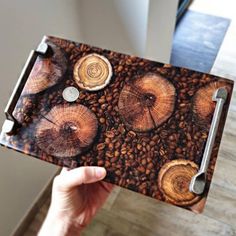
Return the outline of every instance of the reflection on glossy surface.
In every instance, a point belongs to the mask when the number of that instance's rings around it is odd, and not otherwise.
[[[48,84],[47,88],[35,94],[22,94],[14,111],[14,116],[18,118],[19,127],[15,130],[15,134],[11,136],[1,133],[1,144],[43,160],[62,166],[72,168],[85,165],[93,165],[104,166],[108,173],[106,180],[121,186],[157,199],[186,207],[192,207],[199,198],[187,192],[188,174],[177,178],[171,189],[163,174],[161,180],[165,180],[162,185],[158,184],[158,175],[161,169],[174,160],[183,160],[195,168],[200,165],[211,122],[211,120],[206,120],[203,126],[193,109],[194,95],[210,84],[218,81],[229,89],[231,95],[233,85],[232,81],[201,73],[136,57],[52,37],[47,37],[46,41],[67,58],[68,63],[65,71],[54,85]],[[107,59],[111,65],[113,74],[110,80],[104,88],[98,91],[91,91],[78,87],[73,74],[75,64],[80,60],[94,53]],[[146,107],[149,121],[145,123],[142,119],[132,120],[142,115],[142,110],[133,117],[129,116],[136,109],[127,109],[126,113],[122,112],[123,107],[118,105],[127,86],[131,86],[132,95]],[[207,194],[212,176],[219,146],[221,140],[217,139],[214,148],[208,170],[207,183],[204,195]],[[79,90],[79,98],[73,102],[67,102],[63,97],[63,90],[71,86]],[[230,100],[229,95],[224,107],[224,114],[221,118],[218,135],[221,136]],[[146,127],[144,130],[137,129],[128,123]],[[166,190],[171,191],[171,200],[166,196]],[[155,106],[159,107],[154,113],[149,111]],[[91,70],[92,75],[97,74],[98,70]],[[193,210],[201,212],[200,205]],[[189,173],[189,167],[184,168],[184,172]],[[32,69],[39,72],[37,65]],[[60,68],[64,68],[64,64],[59,64]],[[156,124],[150,128],[150,124]]]

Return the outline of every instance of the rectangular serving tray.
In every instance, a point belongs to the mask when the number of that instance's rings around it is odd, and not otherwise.
[[[71,168],[94,165],[103,166],[108,170],[106,181],[157,199],[197,212],[203,211],[213,173],[233,88],[233,81],[215,76],[152,61],[129,55],[49,36],[45,36],[36,50],[32,51],[23,70],[5,110],[6,117],[0,137],[0,143],[4,146],[54,164]]]

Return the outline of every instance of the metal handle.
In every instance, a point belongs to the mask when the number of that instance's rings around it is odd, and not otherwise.
[[[10,134],[12,131],[16,123],[16,121],[12,114],[14,110],[18,100],[24,87],[29,75],[36,60],[39,54],[40,55],[44,55],[48,52],[49,46],[44,42],[41,42],[36,50],[32,50],[26,62],[18,80],[9,100],[6,107],[4,111],[6,116],[6,119],[3,125],[2,130],[4,132],[8,134]]]
[[[209,132],[204,152],[203,157],[200,168],[197,174],[192,177],[189,188],[190,191],[198,195],[203,193],[205,188],[207,171],[209,164],[212,151],[214,145],[215,139],[217,132],[221,115],[222,114],[223,106],[227,98],[227,90],[223,87],[216,90],[212,98],[213,101],[216,101],[216,105],[213,117],[211,126]]]

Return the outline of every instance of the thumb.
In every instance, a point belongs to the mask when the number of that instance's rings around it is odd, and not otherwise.
[[[54,187],[55,187],[60,190],[65,191],[70,190],[74,188],[80,186],[78,185],[93,183],[101,180],[106,176],[106,172],[105,168],[92,166],[91,167],[85,166],[87,167],[80,167],[75,169],[69,170],[63,169],[60,175],[57,176],[54,180]]]

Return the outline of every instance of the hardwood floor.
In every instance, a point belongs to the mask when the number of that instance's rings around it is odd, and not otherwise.
[[[84,236],[123,236],[127,235],[132,236],[160,236],[164,235],[173,236],[179,235],[184,236],[190,235],[194,236],[201,235],[211,236],[215,235],[236,236],[236,86],[234,86],[234,93],[223,136],[218,159],[211,187],[204,212],[201,214],[197,214],[166,204],[127,190],[116,187],[112,193],[106,203],[83,233]],[[235,45],[236,39],[236,16],[233,10],[234,0],[224,0],[226,1],[215,0],[213,5],[212,0],[196,0],[190,9],[193,10],[225,17],[228,11],[231,22],[212,69],[211,73],[233,79],[236,83],[236,49]],[[39,228],[44,219],[50,202],[50,198],[47,199],[23,235],[29,236],[36,235]],[[229,8],[225,3],[232,4]]]

